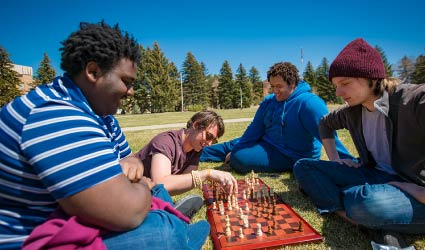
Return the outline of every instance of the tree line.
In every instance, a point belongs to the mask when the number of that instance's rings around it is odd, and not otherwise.
[[[259,71],[253,66],[247,71],[241,62],[234,73],[228,61],[224,61],[218,75],[209,74],[204,62],[199,62],[191,52],[187,53],[180,72],[174,63],[167,58],[156,41],[151,48],[138,45],[142,55],[142,60],[138,68],[138,76],[134,85],[134,96],[123,101],[121,113],[141,113],[150,112],[154,113],[187,110],[196,111],[208,108],[223,109],[246,108],[260,103],[264,96],[263,81],[259,75]],[[325,56],[316,69],[309,60],[302,74],[302,78],[310,84],[313,91],[321,97],[328,103],[342,103],[342,100],[335,95],[335,88],[328,79],[329,61]],[[376,46],[382,57],[386,70],[387,77],[393,77],[395,71],[402,83],[412,83],[416,84],[425,83],[425,55],[419,55],[416,59],[405,56],[398,62],[395,70],[388,61],[382,48]],[[0,107],[22,94],[19,89],[20,81],[6,50],[0,46]],[[31,87],[33,88],[40,84],[52,82],[56,74],[48,56],[45,52]]]

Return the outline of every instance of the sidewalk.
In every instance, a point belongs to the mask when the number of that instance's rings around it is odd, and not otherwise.
[[[172,123],[174,124],[170,124],[152,125],[146,126],[128,127],[122,128],[122,132],[131,131],[148,130],[153,129],[172,128],[182,128],[186,127],[186,123]],[[253,120],[253,118],[238,118],[236,119],[230,119],[224,120],[224,123],[231,123],[244,122],[248,122]]]

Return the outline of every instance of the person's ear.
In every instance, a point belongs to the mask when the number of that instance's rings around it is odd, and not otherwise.
[[[96,82],[96,81],[98,78],[100,73],[100,69],[97,63],[95,62],[89,62],[86,66],[85,70],[85,74],[87,78],[90,82]]]
[[[199,122],[194,122],[193,124],[193,128],[198,129],[200,129],[201,128],[199,124]]]

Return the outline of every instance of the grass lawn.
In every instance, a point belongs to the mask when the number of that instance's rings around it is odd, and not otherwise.
[[[299,214],[323,236],[324,241],[320,243],[304,244],[284,247],[281,249],[296,250],[347,250],[351,249],[362,250],[366,250],[371,249],[370,239],[361,232],[354,226],[333,215],[321,216],[317,213],[315,208],[308,198],[298,191],[297,183],[291,173],[286,172],[277,174],[258,173],[260,178],[286,201]],[[117,115],[121,127],[127,127],[174,123],[185,123],[196,112],[174,112],[172,113],[149,114],[135,115]],[[136,152],[151,139],[154,135],[169,129],[153,129],[155,130],[133,131],[129,131],[125,133],[127,139],[133,151]],[[225,128],[226,132],[220,139],[220,141],[226,141],[234,138],[240,136],[249,124],[249,122],[242,122],[240,123],[228,123]],[[219,110],[220,115],[225,119],[253,117],[257,108],[248,108],[250,109]],[[338,135],[349,151],[357,156],[353,143],[347,131],[340,131]],[[425,250],[425,236],[414,236],[407,238],[413,242],[417,250]],[[225,167],[220,163],[200,163],[199,170],[210,168],[222,170]],[[206,209],[204,205],[203,207],[195,216],[191,221],[194,222],[202,219],[206,219]],[[205,250],[213,249],[212,242],[209,237],[203,248]],[[189,193],[203,194],[198,190],[192,190],[184,195],[173,197],[176,199]],[[244,177],[234,172],[232,174],[238,179]],[[337,106],[329,106],[330,111]],[[322,153],[322,158],[327,159]]]

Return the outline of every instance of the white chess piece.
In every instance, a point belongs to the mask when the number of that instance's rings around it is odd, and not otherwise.
[[[257,223],[257,230],[256,234],[260,236],[263,234],[261,227],[261,224],[259,223]]]

